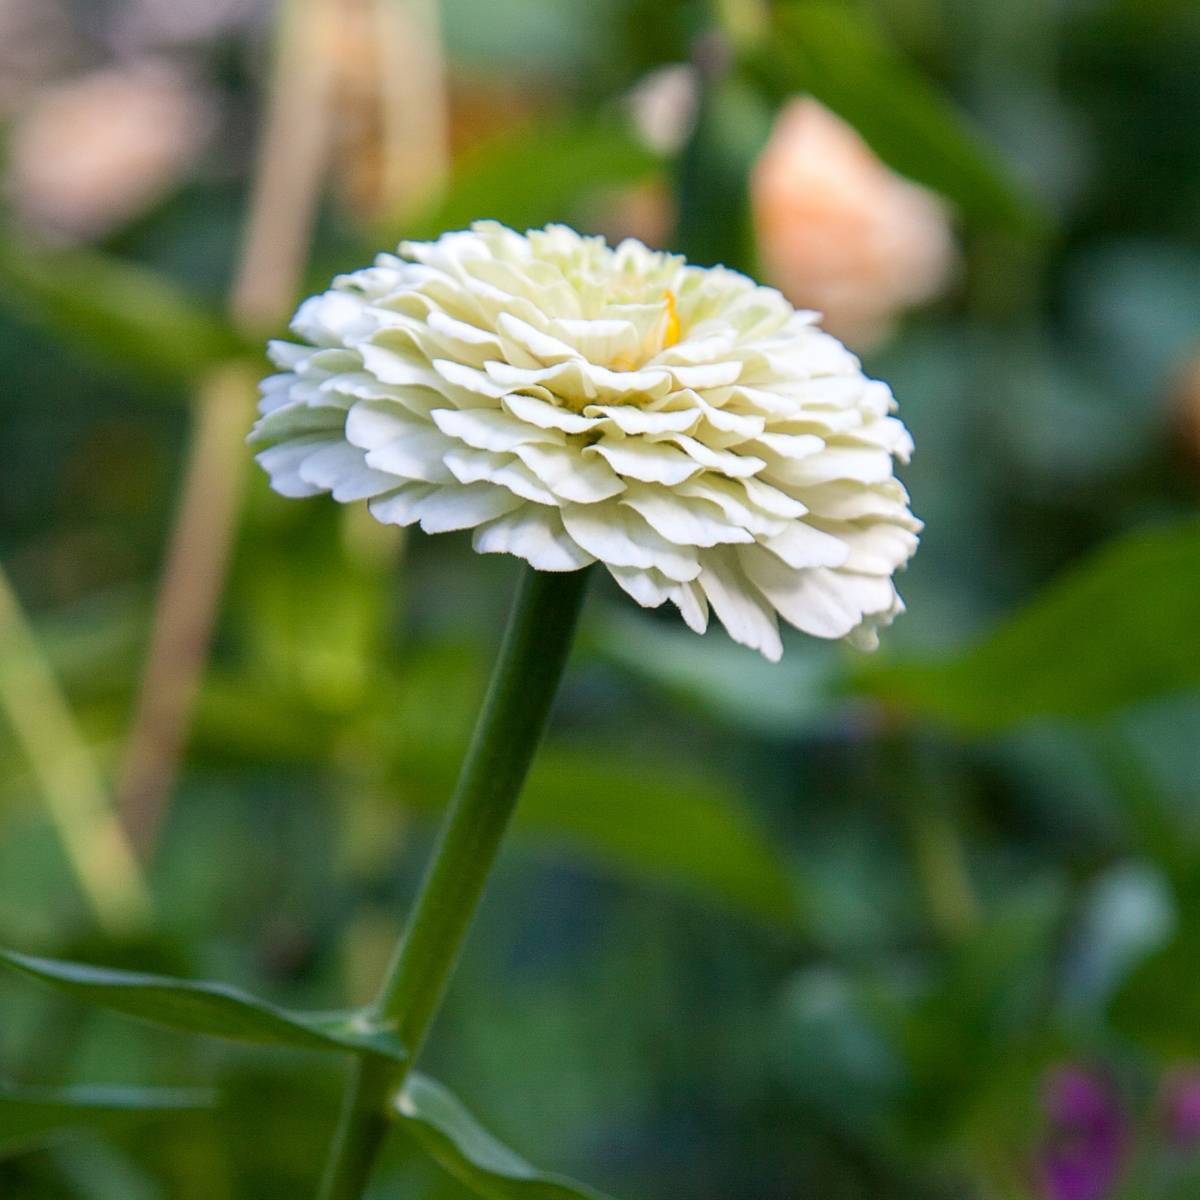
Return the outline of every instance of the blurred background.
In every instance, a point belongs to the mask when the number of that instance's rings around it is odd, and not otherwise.
[[[529,1157],[628,1200],[1184,1200],[1200,1195],[1200,150],[1200,9],[1190,0],[778,0],[279,0],[0,0],[0,565],[0,944],[55,956],[231,982],[291,1006],[332,1008],[369,998],[397,933],[467,738],[515,578],[514,561],[475,556],[464,538],[378,528],[360,508],[274,498],[244,447],[266,337],[281,332],[298,298],[397,242],[491,216],[520,227],[557,220],[745,269],[816,309],[894,389],[919,450],[905,477],[927,532],[901,587],[909,608],[870,658],[794,636],[776,668],[713,631],[699,640],[665,612],[644,613],[598,578],[552,727],[426,1058],[490,1127]],[[0,1194],[13,1200],[279,1200],[310,1194],[329,1140],[343,1077],[337,1060],[205,1042],[136,1025],[0,977],[0,1078],[14,1084],[216,1085],[216,1111],[29,1141],[0,1134]],[[453,1200],[468,1193],[397,1138],[371,1195]]]

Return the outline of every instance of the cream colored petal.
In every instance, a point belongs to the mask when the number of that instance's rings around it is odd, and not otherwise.
[[[591,456],[585,457],[574,447],[530,443],[516,447],[515,452],[521,460],[546,487],[561,499],[587,504],[605,500],[624,492],[625,484],[604,461]]]
[[[352,444],[366,450],[373,450],[400,437],[424,431],[436,431],[429,421],[421,418],[400,404],[389,400],[369,400],[356,403],[350,410],[345,419],[346,438]]]
[[[669,597],[679,610],[686,624],[696,633],[703,634],[707,629],[709,613],[709,604],[700,583],[694,581],[675,584]]]
[[[325,489],[302,478],[301,469],[305,461],[315,453],[340,444],[325,437],[316,436],[296,439],[278,444],[256,455],[256,461],[268,474],[272,489],[281,495],[292,498],[301,498],[319,494]]]
[[[692,460],[709,469],[732,478],[744,479],[756,474],[767,465],[764,460],[751,454],[744,454],[729,450],[718,450],[710,448],[691,436],[683,434],[672,434],[662,439],[667,442],[672,442],[681,447]]]
[[[632,404],[621,405],[588,405],[584,410],[585,415],[602,419],[600,428],[614,427],[625,435],[660,434],[691,431],[702,416],[697,408],[666,411],[641,409]]]
[[[690,586],[685,584],[676,584],[658,571],[608,565],[607,569],[614,580],[622,589],[642,606],[649,608],[657,607],[670,599],[675,588]]]
[[[370,468],[411,480],[432,483],[450,483],[454,478],[443,461],[445,454],[457,445],[431,425],[421,429],[406,433],[367,452],[365,461]]]
[[[829,446],[820,453],[798,461],[779,459],[772,462],[764,473],[766,481],[801,488],[838,480],[854,480],[869,484],[885,482],[892,477],[892,457],[884,450],[861,447],[853,448]]]
[[[445,453],[444,459],[447,469],[461,484],[487,482],[534,503],[553,507],[561,503],[523,463],[512,455],[473,450],[460,446],[456,446]]]
[[[796,569],[816,567],[836,567],[846,564],[850,556],[850,548],[844,541],[830,533],[814,528],[802,521],[793,521],[779,534],[762,540],[762,544],[791,568]]]
[[[717,550],[706,553],[698,581],[717,616],[733,640],[761,652],[769,661],[776,662],[782,657],[782,645],[774,611],[745,577],[731,551]],[[748,552],[757,548],[745,546],[744,551]]]
[[[443,433],[476,449],[498,452],[511,451],[527,443],[536,442],[561,445],[565,439],[561,433],[531,425],[512,416],[501,409],[440,409],[430,413],[432,420]]]
[[[436,489],[436,485],[421,483],[414,483],[405,486],[391,493],[372,499],[369,503],[368,508],[373,517],[381,523],[408,526],[416,523],[420,516],[420,503]]]
[[[755,537],[744,527],[726,520],[720,508],[704,499],[689,499],[667,489],[650,485],[631,484],[620,502],[634,509],[662,536],[676,545],[702,547],[710,547],[722,544],[745,543],[753,541]]]
[[[586,432],[599,424],[598,420],[576,413],[537,397],[515,393],[503,396],[502,406],[518,418],[544,429],[556,429],[571,434]]]
[[[509,514],[476,529],[473,539],[473,548],[480,553],[509,553],[523,559],[536,569],[548,571],[572,571],[596,561],[568,535],[557,510],[528,503]]]
[[[505,489],[486,483],[464,486],[455,485],[439,487],[418,502],[417,507],[421,528],[430,534],[473,528],[513,510],[523,504],[522,500]]]
[[[641,439],[630,438],[618,440],[604,440],[585,449],[584,454],[595,454],[603,457],[618,474],[629,479],[671,486],[682,482],[701,470],[702,465],[673,445],[662,442],[651,442]]]
[[[614,501],[591,505],[565,505],[562,511],[563,522],[567,531],[583,549],[608,565],[646,569],[655,568],[677,583],[695,579],[700,570],[695,551],[689,548],[674,546],[659,535],[639,515]]]
[[[330,491],[335,501],[348,502],[370,498],[395,488],[397,481],[395,475],[370,469],[366,464],[364,451],[343,441],[309,455],[299,466],[300,478],[323,491]]]

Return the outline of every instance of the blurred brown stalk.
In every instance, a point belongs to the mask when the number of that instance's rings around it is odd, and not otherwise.
[[[278,329],[292,309],[301,286],[324,178],[332,162],[349,152],[349,163],[336,162],[339,180],[367,166],[372,184],[347,197],[365,217],[406,210],[439,183],[444,168],[445,112],[436,0],[282,0],[278,13],[278,40],[242,253],[230,296],[231,320],[244,335],[257,341]],[[252,420],[257,367],[232,363],[216,371],[199,389],[191,448],[158,601],[153,634],[117,794],[121,815],[143,858],[153,851],[185,748],[190,716],[205,666],[225,578],[249,457],[243,440]],[[372,134],[373,157],[363,143],[363,129]],[[364,88],[374,92],[374,110],[367,102]]]

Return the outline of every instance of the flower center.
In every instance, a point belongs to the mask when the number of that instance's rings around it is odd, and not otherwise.
[[[639,368],[662,351],[677,344],[681,336],[681,326],[675,294],[669,289],[663,295],[664,313],[660,326],[661,332],[657,342],[650,340],[644,341],[638,353],[625,353],[618,356],[611,362],[614,370],[631,371]]]

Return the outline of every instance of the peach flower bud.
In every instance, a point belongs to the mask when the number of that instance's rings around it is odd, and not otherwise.
[[[215,123],[212,103],[164,63],[145,61],[127,66],[105,68],[42,90],[17,120],[12,131],[7,185],[14,207],[26,223],[58,239],[75,240],[100,236],[131,218],[162,197],[205,147]]]
[[[858,348],[869,347],[885,337],[899,311],[932,298],[946,286],[955,258],[946,209],[932,193],[898,176],[884,165],[853,128],[812,98],[796,98],[783,107],[751,178],[751,201],[763,272],[795,305],[824,313],[824,327]]]

